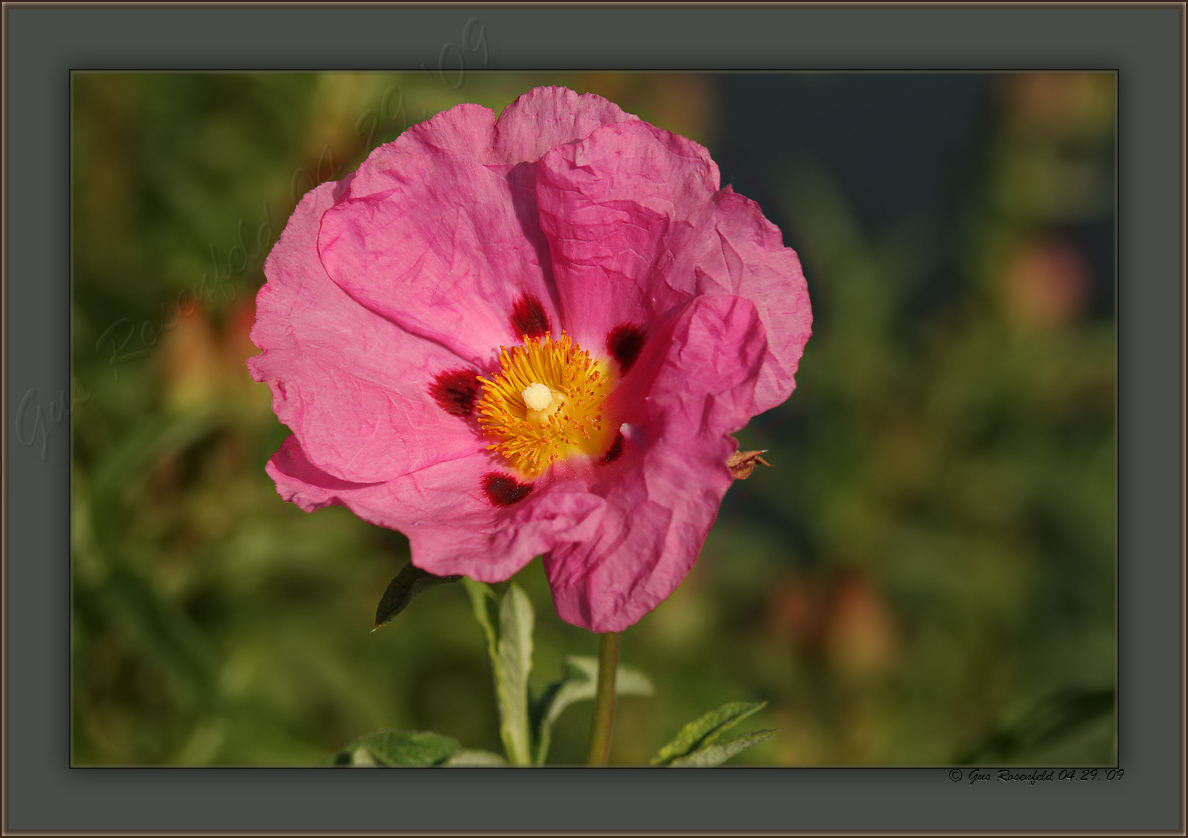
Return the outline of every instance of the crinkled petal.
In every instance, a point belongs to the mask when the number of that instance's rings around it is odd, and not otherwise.
[[[606,122],[629,118],[620,109],[598,96],[581,96],[559,88],[544,88],[522,97],[497,122],[491,110],[475,105],[460,105],[408,130],[395,141],[377,149],[360,168],[346,197],[324,216],[318,251],[331,278],[356,300],[413,332],[441,342],[477,365],[492,363],[498,346],[517,342],[525,335],[560,329],[547,244],[540,230],[535,203],[535,162],[542,149],[580,137]]]
[[[542,225],[552,249],[558,294],[567,330],[583,345],[599,343],[620,322],[650,323],[694,296],[693,276],[671,270],[685,248],[706,249],[692,234],[708,224],[713,212],[712,198],[718,187],[718,170],[703,147],[639,121],[600,127],[583,140],[553,149],[538,163],[536,193]]]
[[[405,485],[394,487],[400,496],[411,490],[421,494],[418,502],[435,513],[431,519],[420,519],[400,528],[409,536],[414,564],[437,575],[463,574],[479,581],[494,582],[506,580],[537,556],[592,537],[597,530],[605,509],[605,501],[587,491],[580,481],[538,481],[529,497],[509,508],[467,516],[463,508],[455,515],[436,514],[433,495],[450,493],[457,472],[438,469],[416,475],[419,485],[414,489]],[[439,483],[448,484],[444,493],[437,487]]]
[[[626,113],[609,100],[593,94],[578,94],[571,90],[559,87],[540,87],[520,96],[502,112],[496,125],[494,147],[495,154],[505,162],[514,164],[525,161],[535,163],[541,156],[554,147],[582,139],[603,125],[623,122],[638,121],[638,117]]]
[[[694,268],[698,292],[705,294],[724,293],[745,296],[760,303],[758,310],[768,339],[768,352],[756,389],[756,412],[763,412],[784,402],[795,388],[794,376],[811,332],[812,315],[807,286],[797,254],[785,246],[779,229],[764,217],[758,205],[727,186],[715,196],[714,233],[718,244],[699,259]]]
[[[778,229],[764,219],[756,204],[726,189],[720,190],[718,169],[702,146],[642,122],[630,122],[600,127],[582,141],[557,147],[538,163],[536,188],[542,228],[548,236],[563,323],[579,343],[600,347],[618,325],[647,325],[698,294],[743,295],[755,301],[772,345],[762,374],[757,398],[760,412],[784,401],[794,386],[793,376],[812,324],[805,282],[796,253],[783,245]]]
[[[386,481],[401,473],[459,457],[478,448],[474,422],[448,413],[431,397],[432,382],[443,372],[466,366],[466,362],[440,344],[415,336],[359,304],[331,281],[313,255],[320,217],[345,187],[329,182],[308,193],[296,209],[264,267],[269,280],[257,297],[257,315],[250,339],[264,352],[247,362],[254,379],[271,385],[275,415],[296,433],[312,463],[341,479],[360,482]]]
[[[744,297],[698,297],[671,318],[650,343],[622,400],[637,403],[634,421],[628,423],[624,453],[610,468],[615,470],[591,490],[606,499],[595,536],[557,549],[543,559],[558,612],[568,622],[599,632],[619,631],[633,624],[672,593],[694,563],[732,478],[725,461],[738,445],[729,435],[743,426],[753,414],[756,375],[766,356],[766,336],[755,305]],[[631,404],[618,407],[624,416],[630,414]]]
[[[495,116],[486,108],[464,104],[406,131],[395,142],[378,148],[361,167],[345,199],[324,215],[317,251],[331,279],[356,300],[412,332],[442,343],[475,365],[488,366],[496,357],[497,347],[520,339],[512,318],[519,300],[530,297],[549,320],[556,323],[556,309],[545,273],[531,209],[531,190],[510,166],[488,163]]]

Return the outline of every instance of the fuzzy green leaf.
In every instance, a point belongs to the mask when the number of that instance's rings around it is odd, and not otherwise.
[[[673,760],[670,766],[695,767],[704,767],[718,765],[745,750],[772,737],[775,730],[763,730],[743,735],[731,740],[706,746],[687,755]]]
[[[529,599],[519,587],[511,583],[500,604],[500,624],[498,646],[499,667],[500,671],[497,687],[501,719],[501,734],[509,760],[512,764],[531,765],[530,738],[528,719],[528,678],[531,666],[534,615]]]
[[[427,590],[438,585],[461,580],[462,576],[452,576],[440,577],[416,567],[411,562],[406,564],[386,588],[378,606],[375,619],[375,630],[389,622],[409,605],[412,599]]]
[[[563,710],[576,701],[593,699],[596,695],[598,666],[598,658],[582,656],[569,656],[564,659],[565,668],[562,680],[550,684],[533,706],[533,716],[535,736],[534,764],[544,764],[550,742],[552,726]],[[620,665],[616,671],[615,693],[619,695],[652,695],[652,685],[648,677],[638,670]]]
[[[394,730],[381,730],[361,736],[327,759],[323,763],[337,765],[410,765],[419,766],[443,764],[461,750],[461,745],[455,740],[438,733]]]
[[[738,722],[765,707],[768,702],[730,702],[686,725],[673,740],[663,747],[649,763],[653,765],[670,765],[675,760],[687,756],[712,743],[726,730]]]
[[[471,599],[475,615],[487,638],[501,722],[500,728],[501,736],[509,761],[515,764],[530,764],[531,758],[527,703],[527,681],[531,667],[533,614],[530,602],[521,589],[512,582],[501,601],[486,584],[465,578],[464,583]],[[492,618],[491,605],[499,601],[498,624]]]
[[[490,605],[497,600],[495,593],[487,584],[464,577],[463,583],[471,600],[472,606],[476,619],[484,631],[487,640],[489,657],[495,670],[495,677],[497,683],[500,678],[500,667],[497,646],[497,636],[494,624],[491,617]]]

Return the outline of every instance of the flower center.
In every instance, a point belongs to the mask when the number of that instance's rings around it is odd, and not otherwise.
[[[482,396],[477,407],[478,420],[485,434],[496,439],[487,448],[499,452],[513,467],[530,476],[538,475],[554,461],[579,453],[598,457],[606,446],[608,433],[603,429],[602,414],[604,402],[611,388],[610,371],[605,362],[596,361],[564,334],[555,342],[550,335],[525,339],[524,345],[500,349],[500,370],[489,379],[480,377]]]

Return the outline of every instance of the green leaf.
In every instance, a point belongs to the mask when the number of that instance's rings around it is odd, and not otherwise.
[[[390,582],[381,599],[377,609],[375,620],[375,630],[389,622],[409,605],[412,599],[427,590],[441,584],[460,580],[462,576],[436,576],[416,567],[411,562],[406,564],[394,579]]]
[[[718,765],[745,750],[772,737],[775,730],[764,730],[742,735],[726,742],[709,745],[693,752],[686,756],[675,759],[670,763],[671,766],[694,767],[704,767]]]
[[[562,680],[550,684],[533,706],[532,718],[536,744],[534,756],[534,764],[544,764],[551,738],[551,728],[563,710],[576,701],[593,699],[596,695],[598,666],[598,658],[581,656],[568,656],[564,662],[565,669]],[[638,670],[620,665],[616,671],[616,695],[652,695],[652,685],[648,677]]]
[[[325,760],[323,764],[342,765],[381,765],[420,766],[444,764],[463,749],[456,740],[437,733],[394,730],[381,730],[361,736]]]
[[[686,725],[673,740],[663,747],[649,763],[653,765],[670,765],[675,760],[685,757],[713,743],[726,729],[765,707],[768,702],[730,702]]]
[[[531,764],[530,739],[528,720],[528,678],[531,667],[533,618],[533,611],[529,599],[518,586],[513,583],[508,587],[500,606],[500,633],[498,651],[501,672],[497,688],[501,719],[501,734],[509,759],[513,764],[524,765]]]
[[[509,761],[515,764],[530,764],[531,758],[527,703],[527,681],[531,666],[533,617],[530,601],[518,586],[510,584],[499,606],[498,625],[492,620],[491,605],[499,600],[488,585],[465,577],[463,581],[471,600],[476,618],[486,634],[492,667],[501,722],[500,733]]]
[[[471,600],[474,613],[487,638],[489,656],[495,670],[495,678],[498,683],[500,666],[497,646],[497,636],[490,612],[490,605],[498,599],[492,590],[487,584],[464,577],[463,583]]]
[[[462,749],[455,753],[445,764],[449,766],[507,766],[507,761],[500,755],[489,751],[474,749]]]

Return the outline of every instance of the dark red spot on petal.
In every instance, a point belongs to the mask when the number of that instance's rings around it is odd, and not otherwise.
[[[547,315],[540,300],[534,297],[525,295],[514,306],[510,320],[516,338],[525,336],[535,338],[542,337],[550,331],[550,327]]]
[[[615,461],[622,454],[624,443],[624,436],[620,431],[616,436],[611,446],[608,450],[602,457],[600,461],[604,464],[608,464]]]
[[[477,374],[474,370],[460,369],[440,373],[429,388],[430,394],[441,408],[452,415],[463,417],[471,415],[477,396],[479,385]]]
[[[488,473],[483,477],[482,484],[484,492],[492,505],[502,507],[510,506],[526,498],[532,491],[532,484],[521,484],[513,478],[506,475],[495,473]]]
[[[607,350],[618,363],[623,373],[627,372],[636,361],[643,347],[645,340],[644,332],[637,326],[629,323],[617,326],[609,334],[606,342]]]

